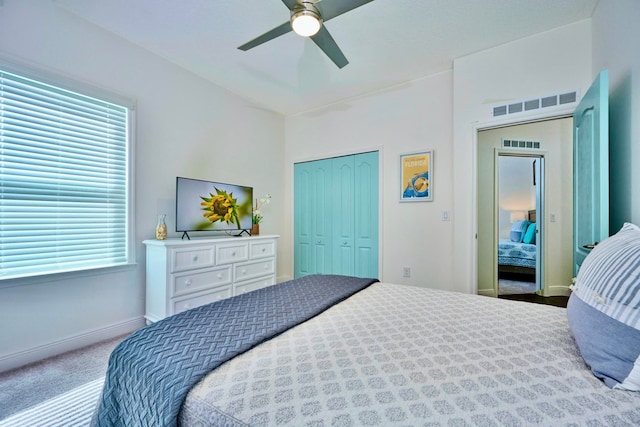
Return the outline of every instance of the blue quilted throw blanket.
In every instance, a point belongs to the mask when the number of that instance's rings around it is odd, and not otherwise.
[[[378,280],[332,275],[311,275],[199,307],[167,318],[137,331],[118,345],[111,354],[101,399],[92,422],[92,426],[127,426],[175,426],[181,406],[189,390],[209,372],[228,360],[285,331],[315,316]]]

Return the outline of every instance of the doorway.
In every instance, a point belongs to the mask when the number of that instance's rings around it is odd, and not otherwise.
[[[525,206],[514,207],[514,222],[524,215],[524,219],[537,224],[536,240],[540,242],[536,268],[536,294],[543,296],[566,295],[572,277],[572,239],[573,215],[572,165],[573,127],[571,117],[566,117],[483,130],[478,132],[477,158],[477,244],[477,272],[478,294],[497,297],[499,293],[498,248],[500,228],[498,217],[499,199],[497,184],[499,153],[531,158],[525,167],[530,181],[534,178],[532,161],[539,157],[544,157],[544,163],[536,163],[543,168],[536,177],[544,187],[540,188],[540,198],[533,206],[535,210],[535,222]],[[538,142],[539,149],[505,147],[505,140]],[[509,212],[509,225],[511,225],[511,212]]]
[[[533,294],[544,289],[542,270],[539,265],[543,254],[542,236],[544,236],[543,221],[538,221],[538,217],[544,217],[542,207],[544,203],[544,156],[540,154],[525,155],[516,151],[497,150],[497,168],[495,188],[497,197],[496,214],[498,246],[497,263],[498,271],[497,290],[498,296],[511,295]]]

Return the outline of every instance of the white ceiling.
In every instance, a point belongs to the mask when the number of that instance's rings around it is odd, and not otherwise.
[[[599,0],[375,0],[327,22],[326,26],[350,63],[339,70],[312,41],[289,33],[248,51],[240,51],[236,47],[289,20],[289,10],[280,0],[52,0],[59,6],[181,66],[263,107],[285,114],[307,111],[347,99],[387,88],[452,68],[453,59],[524,37],[589,18]]]

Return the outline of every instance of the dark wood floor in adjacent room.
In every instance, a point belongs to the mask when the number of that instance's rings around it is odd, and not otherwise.
[[[499,298],[504,299],[523,301],[556,306],[566,308],[568,300],[568,296],[559,296],[543,297],[539,295],[535,294],[514,294],[512,295],[500,295]]]

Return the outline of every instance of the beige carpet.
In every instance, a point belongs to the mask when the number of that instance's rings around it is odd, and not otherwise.
[[[532,282],[517,281],[513,280],[499,279],[498,285],[499,289],[499,295],[529,294],[536,292],[536,284]]]
[[[97,380],[104,378],[110,353],[113,349],[125,336],[121,336],[86,347],[53,357],[10,371],[0,373],[0,421],[8,418],[15,414],[35,406]]]
[[[105,380],[101,378],[78,387],[26,410],[13,415],[0,422],[0,427],[82,427],[89,426]]]

